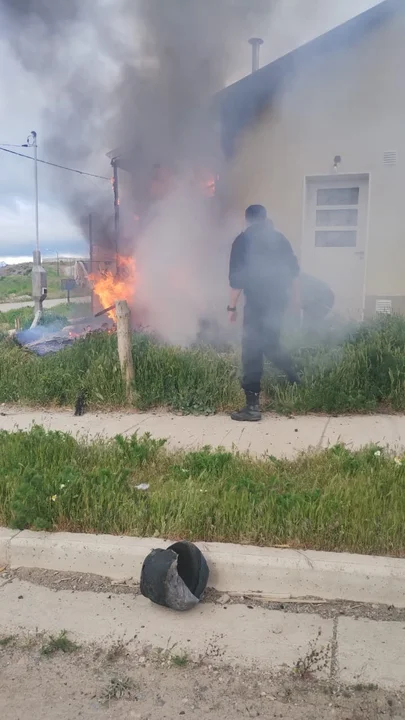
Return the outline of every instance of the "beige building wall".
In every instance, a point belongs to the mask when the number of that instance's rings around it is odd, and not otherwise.
[[[405,6],[404,11],[372,28],[352,47],[344,47],[306,63],[304,67],[294,66],[284,84],[283,92],[253,130],[245,133],[232,167],[232,180],[240,206],[258,202],[266,205],[276,224],[290,239],[299,256],[303,232],[304,180],[306,176],[332,174],[334,156],[342,156],[339,173],[370,173],[368,250],[366,256],[366,309],[375,309],[375,298],[394,298],[394,309],[405,307]],[[385,152],[397,152],[397,165],[384,165]]]

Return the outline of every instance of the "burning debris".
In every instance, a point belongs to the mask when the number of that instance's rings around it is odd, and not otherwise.
[[[104,319],[96,321],[94,317],[77,319],[73,325],[69,325],[61,329],[56,330],[50,326],[39,326],[14,333],[14,338],[19,345],[39,356],[43,356],[57,352],[71,345],[79,339],[83,339],[92,333],[99,332],[112,332],[116,329],[112,320],[103,318]]]
[[[117,271],[113,273],[112,269],[103,269],[98,272],[87,275],[87,280],[102,308],[92,316],[79,318],[62,328],[53,326],[39,325],[31,329],[13,331],[13,335],[18,343],[28,350],[40,356],[54,353],[95,332],[116,332],[116,301],[125,300],[131,308],[134,304],[136,285],[136,265],[133,257],[117,256]],[[144,330],[144,327],[139,326],[133,329]]]
[[[90,273],[88,277],[89,282],[105,313],[114,321],[116,320],[115,309],[115,304],[117,300],[126,300],[129,306],[133,307],[136,288],[136,265],[135,261],[132,257],[118,256],[116,261],[117,271],[115,274],[109,269],[105,270],[100,273]]]
[[[76,339],[62,332],[58,333],[46,334],[45,332],[41,332],[39,338],[34,331],[38,329],[38,327],[31,330],[17,332],[14,336],[18,344],[37,355],[42,356],[57,352],[72,344]]]

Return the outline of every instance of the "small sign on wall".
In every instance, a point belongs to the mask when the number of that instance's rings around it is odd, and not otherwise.
[[[376,301],[376,313],[383,314],[392,314],[392,301],[390,300],[384,299],[380,299]]]

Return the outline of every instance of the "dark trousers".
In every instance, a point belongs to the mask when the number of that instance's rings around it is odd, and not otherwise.
[[[280,338],[284,307],[270,310],[246,306],[244,314],[242,349],[242,358],[243,372],[242,387],[245,392],[256,393],[260,392],[265,357],[282,371],[290,382],[297,382],[297,377],[290,356],[281,349]]]

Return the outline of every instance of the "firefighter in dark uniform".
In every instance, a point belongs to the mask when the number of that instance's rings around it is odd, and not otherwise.
[[[280,232],[276,231],[272,222],[267,216],[266,209],[260,205],[253,205],[247,208],[245,215],[247,229],[234,240],[230,258],[229,280],[231,290],[228,311],[230,321],[235,322],[237,315],[237,304],[242,292],[245,298],[243,325],[242,356],[243,374],[242,385],[246,398],[246,405],[243,409],[232,414],[232,419],[239,421],[259,421],[261,417],[259,406],[259,401],[264,361],[264,355],[284,373],[290,383],[297,383],[298,379],[289,355],[282,350],[280,343],[281,327],[285,311],[293,296],[298,306],[298,297],[294,297],[298,287],[299,264],[289,242]]]

